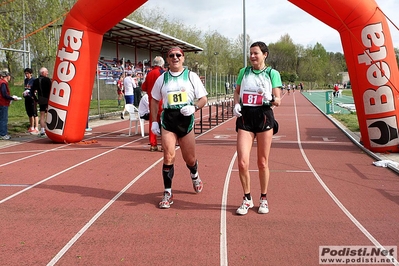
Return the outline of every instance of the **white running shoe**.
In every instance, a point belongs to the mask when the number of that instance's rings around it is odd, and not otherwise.
[[[159,208],[163,209],[167,209],[171,207],[169,206],[173,204],[173,194],[172,196],[170,192],[165,191],[163,195],[163,197],[160,203],[159,204]]]
[[[267,199],[265,197],[261,198],[263,197],[260,198],[260,203],[258,211],[259,214],[267,214],[269,211]]]
[[[252,198],[251,199],[251,200],[246,199],[244,195],[242,205],[236,210],[236,214],[243,215],[247,214],[249,209],[254,207],[252,206],[254,206]]]
[[[196,193],[200,193],[202,191],[203,187],[203,183],[198,174],[198,172],[196,175],[190,174],[191,176],[194,190]],[[195,178],[197,179],[192,179]]]

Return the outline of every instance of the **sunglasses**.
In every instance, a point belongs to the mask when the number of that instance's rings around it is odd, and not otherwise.
[[[168,57],[170,58],[174,58],[176,56],[178,58],[179,58],[183,55],[181,54],[177,54],[179,53],[175,54],[169,54]]]

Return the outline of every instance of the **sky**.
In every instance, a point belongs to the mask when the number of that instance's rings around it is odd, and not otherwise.
[[[293,40],[294,44],[300,44],[306,47],[309,45],[314,46],[317,42],[322,44],[325,49],[329,52],[343,52],[342,46],[339,34],[336,30],[331,28],[296,6],[287,0],[245,0],[246,28],[246,32],[250,37],[252,41],[262,41],[266,43],[273,43],[278,41],[283,35],[288,34]],[[166,18],[186,24],[187,26],[199,29],[203,32],[216,31],[225,37],[234,40],[243,32],[243,0],[203,0],[199,1],[187,0],[148,0],[143,6],[150,8],[159,8],[164,11]],[[399,16],[396,15],[399,10],[399,0],[375,0],[381,9],[394,24],[399,28]],[[394,47],[399,48],[399,31],[388,21]]]

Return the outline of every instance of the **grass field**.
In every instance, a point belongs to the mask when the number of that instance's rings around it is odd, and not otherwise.
[[[22,100],[12,102],[9,108],[9,119],[8,128],[9,134],[13,135],[19,133],[26,132],[29,126],[29,119],[26,113],[25,108],[25,101],[23,97]],[[100,100],[100,106],[98,106],[98,101],[93,99],[90,103],[90,115],[98,115],[115,112],[122,111],[117,105],[117,100]],[[22,85],[15,85],[10,87],[10,94],[22,97],[22,94],[24,89]]]

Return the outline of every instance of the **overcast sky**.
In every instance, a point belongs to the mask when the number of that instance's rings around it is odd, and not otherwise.
[[[282,35],[288,34],[293,40],[295,44],[310,45],[314,46],[317,42],[321,43],[328,52],[342,52],[342,47],[340,37],[337,31],[324,24],[290,2],[286,0],[246,0],[246,32],[250,37],[252,41],[263,41],[266,43],[273,43],[278,41]],[[215,31],[228,38],[234,41],[243,31],[243,0],[203,0],[199,1],[187,0],[149,0],[143,6],[151,8],[157,7],[164,10],[165,14],[168,19],[184,23],[191,27],[194,27],[204,32]],[[399,27],[399,0],[376,0],[382,11]],[[399,32],[389,21],[394,47],[399,48]]]

